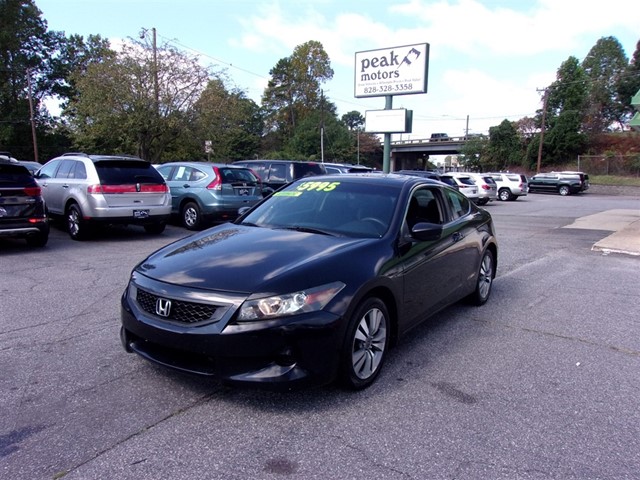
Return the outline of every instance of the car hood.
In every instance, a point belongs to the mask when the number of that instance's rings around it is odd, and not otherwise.
[[[357,239],[279,229],[273,229],[230,224],[225,224],[182,239],[153,253],[136,267],[136,271],[146,276],[162,282],[200,289],[242,293],[281,293],[297,288],[307,288],[340,279],[338,271],[344,271],[347,265],[353,265],[354,256],[370,257],[372,264],[376,264],[372,250],[380,239]]]

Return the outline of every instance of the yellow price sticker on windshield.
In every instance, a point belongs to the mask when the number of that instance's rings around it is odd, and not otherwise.
[[[309,182],[304,182],[297,186],[297,190],[302,191],[308,191],[329,192],[335,189],[341,182],[331,182],[311,181],[307,181]]]

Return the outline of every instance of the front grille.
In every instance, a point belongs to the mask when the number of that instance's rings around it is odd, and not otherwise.
[[[146,312],[158,318],[182,323],[191,324],[210,320],[218,307],[212,305],[173,299],[168,299],[153,294],[138,288],[136,300],[142,309]],[[171,305],[168,316],[161,316],[157,314],[156,309],[157,302],[160,298],[171,301]]]

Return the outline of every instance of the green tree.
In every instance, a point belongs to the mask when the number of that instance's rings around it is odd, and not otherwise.
[[[271,78],[262,96],[262,106],[265,111],[268,131],[273,132],[278,131],[280,135],[274,135],[282,141],[296,129],[297,124],[311,112],[320,109],[324,101],[321,89],[321,85],[333,77],[333,71],[330,65],[330,60],[321,43],[317,41],[309,41],[301,45],[297,46],[291,56],[279,60],[270,71]]]
[[[230,90],[226,87],[224,78],[220,75],[209,81],[206,88],[194,105],[195,116],[191,133],[187,136],[191,141],[191,147],[187,152],[187,158],[198,158],[204,155],[203,145],[205,141],[211,141],[212,150],[206,155],[209,160],[221,162],[225,162],[255,157],[259,150],[263,127],[263,123],[260,108],[240,90]]]
[[[488,154],[489,148],[489,138],[482,136],[475,136],[469,138],[465,143],[462,148],[458,159],[461,164],[471,170],[484,171],[489,171],[497,169],[497,163],[490,158]]]
[[[81,35],[72,35],[67,38],[59,35],[59,50],[58,55],[51,59],[50,65],[49,76],[52,86],[51,94],[55,96],[60,100],[62,109],[67,116],[74,113],[68,109],[70,99],[77,99],[78,93],[74,78],[85,74],[89,65],[114,60],[118,54],[110,46],[109,41],[98,35],[89,35],[86,41]]]
[[[12,151],[13,155],[19,158],[33,158],[35,153],[32,144],[31,120],[29,95],[32,101],[35,127],[39,136],[43,135],[49,123],[46,109],[42,107],[42,100],[50,94],[51,86],[45,73],[48,68],[48,62],[56,52],[57,36],[48,32],[46,24],[33,0],[0,0],[0,149]]]
[[[585,150],[587,137],[582,130],[585,118],[587,118],[589,105],[588,100],[589,83],[585,71],[576,57],[571,56],[561,65],[556,74],[556,80],[545,90],[546,100],[546,112],[539,110],[536,117],[536,125],[542,132],[542,119],[545,118],[543,144],[541,154],[541,165],[561,164],[581,153]],[[537,164],[540,147],[540,135],[536,135],[526,147],[526,164],[530,168]]]
[[[635,109],[631,104],[631,98],[640,91],[640,40],[636,45],[636,49],[631,59],[624,72],[624,75],[620,77],[617,86],[617,99],[622,107],[622,115],[626,124],[631,119],[635,113]]]
[[[365,119],[360,112],[356,111],[351,111],[341,116],[341,121],[346,125],[349,130],[361,130],[365,123]]]
[[[589,52],[583,61],[582,66],[589,81],[589,90],[587,114],[583,126],[585,131],[591,133],[599,133],[609,131],[616,123],[621,129],[624,125],[625,111],[625,106],[619,102],[618,89],[622,78],[624,78],[628,63],[624,50],[616,38],[611,36],[599,39]]]
[[[71,79],[77,88],[78,96],[70,101],[70,106],[76,114],[70,120],[76,145],[80,148],[107,153],[118,152],[134,153],[154,163],[161,161],[165,151],[180,140],[194,120],[195,112],[193,107],[209,81],[209,71],[200,65],[195,57],[191,57],[166,44],[154,51],[152,46],[147,43],[134,41],[124,45],[121,52],[114,58],[105,58],[103,62],[89,64],[84,72],[75,72]]]
[[[509,166],[521,163],[522,155],[521,143],[515,125],[511,122],[505,119],[498,126],[489,128],[489,143],[484,150],[483,160],[483,164],[490,169],[505,169]]]

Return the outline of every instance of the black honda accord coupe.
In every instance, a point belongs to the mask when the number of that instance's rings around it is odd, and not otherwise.
[[[490,214],[445,184],[430,179],[392,174],[349,174],[304,178],[289,184],[244,213],[232,223],[223,224],[184,238],[157,251],[135,266],[121,301],[121,339],[125,349],[156,363],[188,372],[213,376],[225,382],[286,387],[327,383],[337,380],[351,389],[367,388],[378,377],[388,351],[403,334],[443,308],[464,299],[481,306],[489,297],[497,266],[497,242]]]

